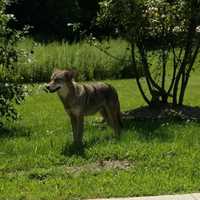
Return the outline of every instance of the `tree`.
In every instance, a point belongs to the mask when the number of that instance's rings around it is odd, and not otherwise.
[[[64,39],[62,38],[73,39],[74,34],[70,26],[67,26],[67,24],[80,22],[80,9],[77,0],[47,0],[43,1],[39,0],[9,0],[9,5],[7,5],[7,12],[14,14],[17,20],[12,25],[20,30],[26,25],[33,27],[30,31],[33,36],[40,36],[43,40],[47,39]]]
[[[5,14],[6,1],[2,0],[0,3],[0,125],[2,125],[2,119],[17,119],[18,115],[15,107],[15,103],[20,104],[23,99],[24,99],[25,95],[25,91],[23,85],[19,83],[21,79],[16,75],[17,69],[17,62],[19,58],[21,51],[18,50],[16,46],[16,42],[22,38],[23,33],[10,28],[8,25],[11,19],[15,17],[13,15]]]
[[[73,32],[73,24],[79,25],[79,30],[89,33],[90,31],[95,32],[98,34],[103,34],[103,30],[98,30],[97,27],[92,26],[96,17],[99,8],[98,4],[99,0],[84,0],[86,1],[78,0],[48,0],[44,1],[38,0],[8,0],[9,2],[7,7],[7,11],[13,13],[17,20],[13,24],[16,28],[21,29],[24,25],[28,25],[32,26],[30,33],[34,36],[43,36],[42,40],[43,39],[63,39],[72,40],[80,37],[79,36],[80,32]],[[69,24],[69,26],[66,25]]]
[[[106,0],[101,2],[100,3],[100,12],[96,22],[100,25],[110,24],[117,30],[121,37],[125,38],[130,43],[132,55],[132,65],[135,72],[137,85],[145,101],[151,106],[155,106],[167,104],[172,102],[174,106],[182,105],[190,76],[192,70],[200,47],[200,38],[198,29],[200,24],[200,0],[134,0]],[[143,69],[145,82],[148,88],[148,95],[144,89],[144,84],[139,75],[138,70],[138,63],[140,63]],[[153,56],[157,61],[156,65],[151,62]],[[167,77],[171,77],[169,81],[167,81]],[[170,101],[170,96],[173,99]]]

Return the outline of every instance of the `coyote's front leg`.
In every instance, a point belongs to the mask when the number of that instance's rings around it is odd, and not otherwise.
[[[72,115],[74,114],[70,115],[72,127],[73,134],[73,138],[74,142],[73,140],[74,145],[81,146],[83,145],[83,137],[84,121],[84,117],[81,115]]]

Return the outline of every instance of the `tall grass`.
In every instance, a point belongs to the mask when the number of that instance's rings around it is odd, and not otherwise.
[[[82,41],[78,43],[70,44],[66,42],[38,43],[32,39],[28,38],[18,44],[20,49],[24,49],[27,54],[19,61],[18,72],[23,78],[23,82],[44,82],[48,81],[54,68],[62,68],[60,69],[72,68],[76,69],[79,73],[79,80],[117,79],[120,78],[134,77],[133,69],[130,64],[131,54],[129,46],[127,42],[121,39],[105,41],[98,45],[101,49],[106,50],[107,54],[96,47],[91,45],[86,41]],[[149,61],[151,64],[151,70],[155,72],[154,76],[158,78],[158,75],[162,70],[159,63],[159,52],[154,52],[149,54]],[[171,68],[173,59],[170,58],[167,65],[170,79]],[[200,55],[195,64],[194,68],[197,70],[200,62]],[[142,66],[139,70],[140,75],[142,75]]]
[[[120,78],[121,70],[127,65],[127,61],[130,55],[130,51],[127,49],[128,45],[125,41],[118,39],[119,40],[104,41],[100,46],[105,49],[116,58],[111,57],[85,41],[79,43],[71,44],[64,42],[55,42],[47,44],[37,43],[31,39],[27,39],[18,45],[22,49],[28,50],[28,54],[26,57],[27,63],[25,60],[21,60],[18,68],[19,72],[23,77],[25,82],[43,82],[49,80],[50,75],[54,68],[59,68],[63,69],[68,68],[76,68],[79,72],[79,79],[84,80],[98,79],[113,78]]]

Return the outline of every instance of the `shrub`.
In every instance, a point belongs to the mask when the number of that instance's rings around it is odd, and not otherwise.
[[[22,37],[22,32],[20,32],[8,27],[8,22],[15,17],[11,16],[13,15],[5,14],[5,2],[4,0],[0,2],[0,114],[1,126],[3,122],[3,119],[12,119],[14,120],[18,118],[17,112],[15,108],[15,103],[20,104],[23,99],[24,99],[25,95],[24,88],[20,83],[20,76],[15,72],[17,72],[16,68],[17,66],[16,64],[20,55],[20,51],[16,48],[16,42],[20,40]]]

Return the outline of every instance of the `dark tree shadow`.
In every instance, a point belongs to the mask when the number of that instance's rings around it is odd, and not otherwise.
[[[173,108],[170,104],[163,107],[155,108],[151,108],[147,106],[138,108],[136,109],[127,111],[123,113],[123,122],[124,130],[128,130],[135,129],[141,139],[150,141],[148,140],[158,139],[162,142],[164,142],[168,141],[174,137],[174,136],[173,132],[169,131],[168,126],[170,124],[184,124],[190,122],[194,122],[199,123],[200,121],[200,107],[181,106],[179,107]]]
[[[31,133],[31,130],[29,128],[25,127],[11,127],[1,126],[0,129],[0,138],[5,138],[20,137],[30,137]]]

